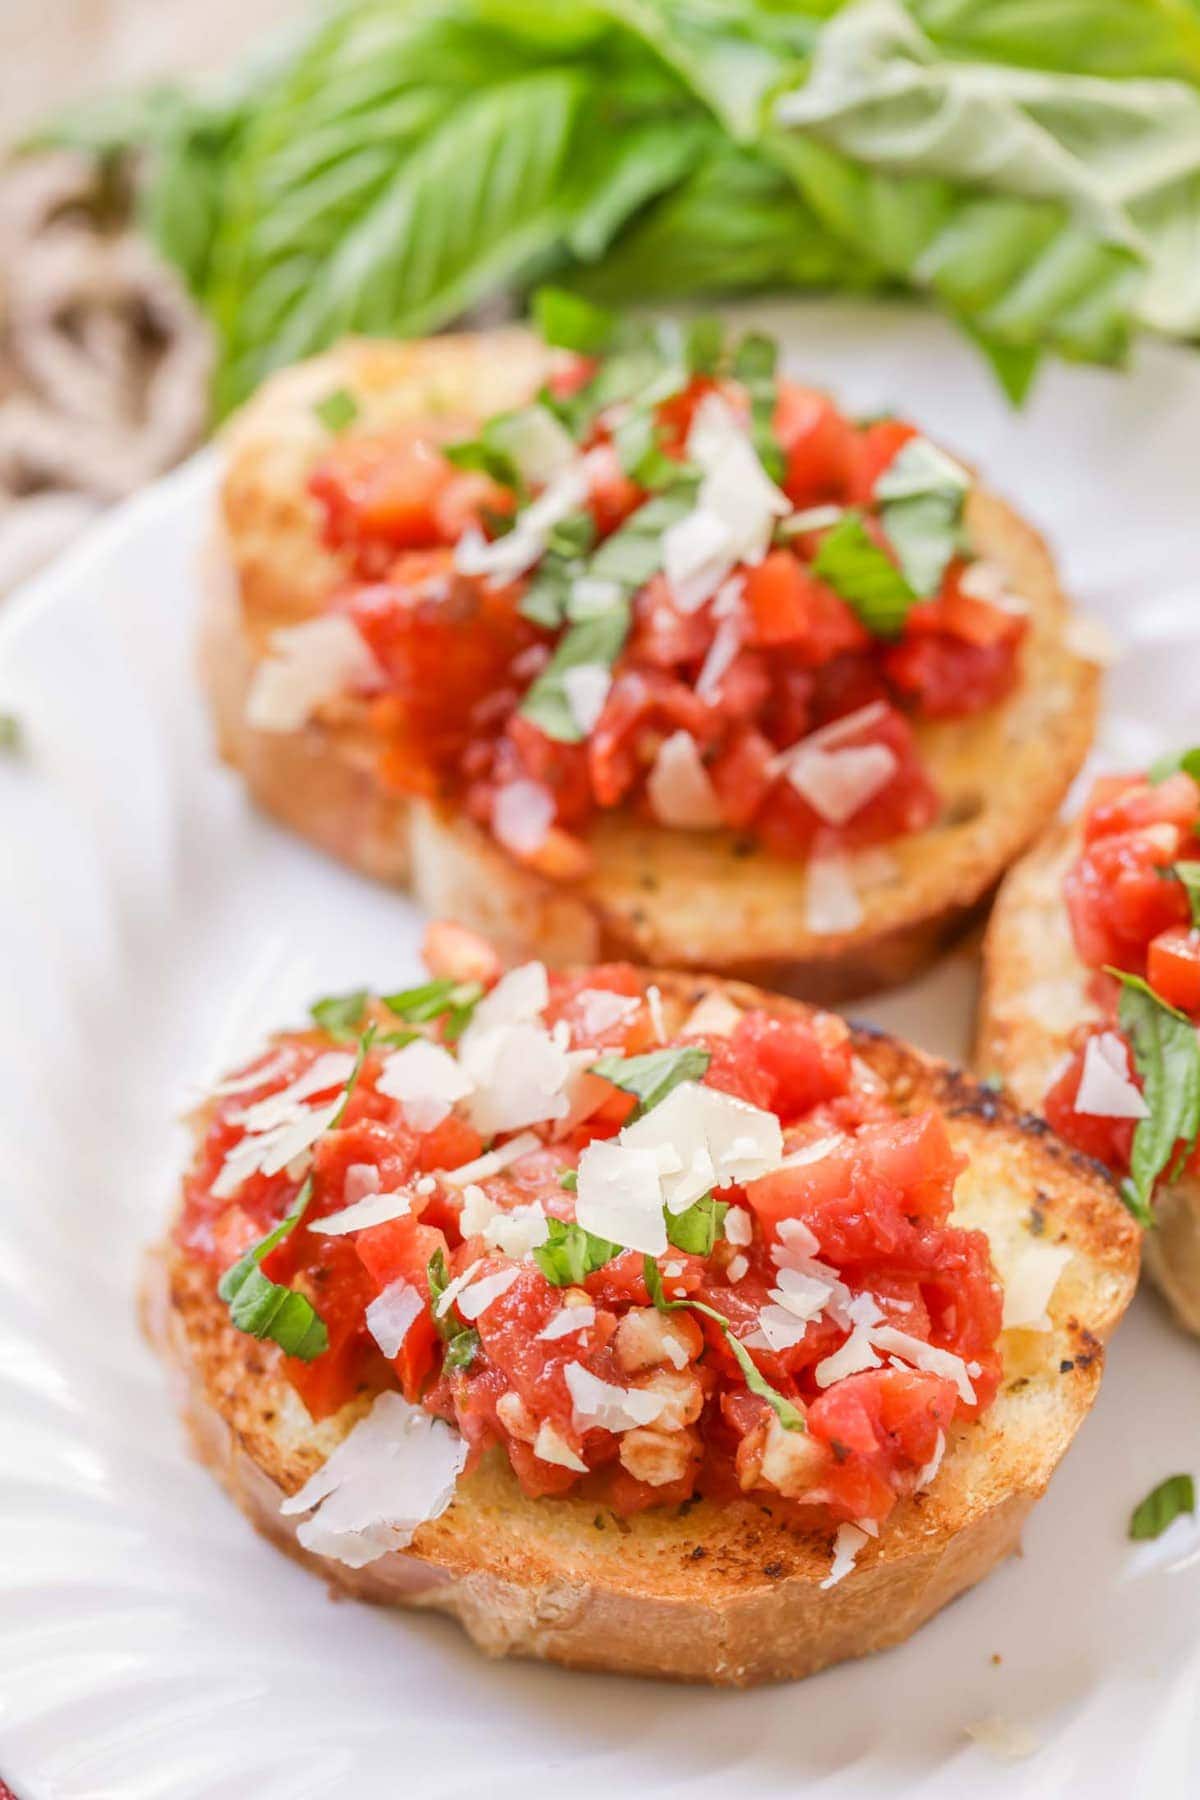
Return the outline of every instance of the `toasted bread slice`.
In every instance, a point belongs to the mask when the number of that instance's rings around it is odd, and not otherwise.
[[[1070,1048],[1072,1032],[1100,1016],[1088,993],[1089,971],[1075,951],[1063,899],[1063,880],[1080,847],[1078,828],[1060,823],[1012,870],[1002,886],[986,934],[976,1064],[981,1073],[1001,1075],[1018,1106],[1039,1110],[1057,1066]],[[1200,1335],[1200,1181],[1187,1177],[1159,1184],[1154,1201],[1154,1228],[1145,1234],[1144,1264],[1184,1328]]]
[[[410,887],[424,908],[480,930],[513,957],[532,951],[553,962],[612,957],[722,971],[828,1001],[903,981],[926,963],[988,897],[1002,873],[1053,816],[1091,741],[1098,694],[1098,668],[1071,649],[1070,615],[1044,542],[1004,502],[980,487],[967,500],[967,533],[977,553],[1000,567],[1031,609],[1020,686],[1005,703],[970,718],[920,724],[918,744],[944,804],[934,826],[890,844],[891,862],[867,851],[849,858],[863,917],[851,931],[817,932],[807,921],[805,865],[752,850],[730,833],[691,833],[654,827],[620,812],[604,815],[593,832],[594,871],[576,884],[558,884],[517,864],[469,820],[426,803],[408,802],[380,786],[360,705],[338,705],[295,734],[262,733],[244,719],[248,686],[274,629],[312,616],[347,570],[322,544],[305,477],[329,440],[312,409],[316,399],[338,388],[353,393],[361,409],[355,428],[373,432],[396,420],[428,419],[434,432],[467,432],[480,415],[525,400],[545,376],[552,356],[522,332],[402,345],[354,341],[272,379],[233,426],[202,639],[202,668],[222,755],[242,772],[257,802],[313,842],[372,877]]]
[[[1096,1396],[1106,1340],[1121,1317],[1136,1282],[1138,1232],[1098,1171],[1004,1101],[949,1068],[884,1036],[861,1031],[856,1047],[903,1112],[939,1105],[971,1166],[959,1183],[955,1221],[987,1230],[998,1267],[1005,1268],[1034,1232],[1071,1250],[1051,1301],[1049,1330],[1005,1333],[1005,1382],[980,1422],[956,1428],[941,1467],[926,1490],[899,1505],[844,1579],[828,1589],[833,1531],[818,1524],[799,1529],[760,1496],[724,1504],[705,1499],[619,1521],[582,1497],[529,1500],[497,1453],[461,1484],[448,1512],[418,1529],[411,1547],[354,1570],[303,1551],[279,1501],[298,1490],[360,1415],[363,1402],[314,1427],[278,1369],[278,1352],[232,1330],[208,1270],[169,1246],[153,1259],[147,1314],[150,1330],[180,1375],[183,1405],[198,1450],[260,1530],[340,1588],[365,1600],[449,1612],[485,1652],[538,1658],[578,1667],[738,1685],[808,1675],[831,1663],[895,1645],[1016,1547],[1021,1526]],[[784,1015],[804,1010],[798,1003],[733,984],[679,974],[657,976],[670,1030],[709,992]]]

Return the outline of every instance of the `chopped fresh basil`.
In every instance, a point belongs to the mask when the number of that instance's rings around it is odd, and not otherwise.
[[[705,1256],[710,1254],[722,1230],[724,1218],[728,1210],[728,1203],[717,1201],[713,1193],[708,1193],[679,1214],[664,1213],[668,1239],[672,1245],[686,1253]]]
[[[698,477],[688,464],[676,465],[676,480],[671,488],[654,496],[628,518],[623,525],[602,543],[591,559],[588,573],[596,578],[615,580],[632,592],[645,584],[662,567],[662,534],[694,509]]]
[[[540,1270],[549,1282],[558,1287],[577,1285],[620,1253],[620,1246],[593,1234],[576,1222],[564,1222],[552,1217],[547,1220],[547,1237],[544,1243],[533,1250],[532,1254]]]
[[[711,1062],[711,1052],[698,1045],[686,1045],[629,1057],[613,1054],[601,1058],[591,1066],[589,1072],[600,1076],[637,1098],[638,1105],[632,1117],[636,1119],[646,1114],[682,1082],[701,1079]]]
[[[1189,901],[1192,928],[1200,930],[1200,861],[1188,860],[1176,862],[1173,866],[1173,874],[1183,883]]]
[[[560,640],[547,666],[527,692],[519,710],[549,737],[561,742],[581,742],[584,735],[570,703],[564,677],[568,670],[586,664],[599,664],[610,668],[624,644],[630,625],[630,610],[625,602],[609,610],[572,624]]]
[[[416,1029],[398,1029],[380,1034],[376,1040],[380,1046],[385,1046],[389,1048],[403,1048],[421,1035]]]
[[[382,1003],[393,1013],[411,1023],[423,1023],[445,1017],[443,1032],[448,1042],[455,1042],[460,1037],[484,991],[482,984],[475,981],[457,981],[444,977],[382,998]]]
[[[563,1189],[573,1192],[577,1190],[578,1184],[578,1172],[574,1169],[565,1169],[558,1175],[559,1184]]]
[[[714,375],[720,370],[725,358],[725,329],[720,317],[702,316],[691,321],[686,329],[684,339],[684,360],[689,376]]]
[[[614,446],[623,471],[646,490],[658,490],[671,484],[677,479],[681,466],[678,460],[667,455],[661,447],[662,429],[652,409],[635,409],[616,426],[613,436]]]
[[[488,424],[477,438],[461,441],[444,446],[443,455],[458,469],[483,473],[495,482],[520,494],[524,493],[524,485],[516,465],[509,454],[491,436],[493,421]]]
[[[426,1271],[431,1311],[435,1328],[445,1344],[444,1365],[453,1368],[468,1368],[480,1346],[479,1332],[454,1316],[452,1306],[447,1308],[444,1314],[438,1315],[437,1304],[449,1284],[449,1276],[444,1253],[439,1247],[429,1259]]]
[[[614,314],[577,295],[555,287],[546,286],[535,292],[532,302],[532,313],[536,327],[546,344],[588,355],[601,355],[610,348],[618,332],[618,320]]]
[[[1182,771],[1200,782],[1200,745],[1177,752],[1169,752],[1155,760],[1150,766],[1147,772],[1147,779],[1154,785],[1159,784],[1173,774]]]
[[[777,401],[777,373],[778,348],[774,341],[762,334],[751,333],[741,340],[733,359],[733,375],[746,389],[751,405],[751,435],[760,461],[771,479],[777,482],[783,479],[787,462],[775,435],[774,424]]]
[[[313,410],[320,422],[330,431],[336,434],[344,430],[357,419],[360,410],[357,400],[346,388],[339,388],[315,403]]]
[[[877,636],[898,636],[917,596],[888,554],[868,535],[860,510],[847,509],[822,538],[812,563],[813,572],[845,599],[865,626]]]
[[[1132,1047],[1134,1064],[1141,1077],[1148,1116],[1139,1120],[1133,1137],[1130,1178],[1122,1185],[1122,1195],[1130,1211],[1145,1225],[1152,1223],[1151,1204],[1156,1178],[1173,1163],[1173,1174],[1191,1152],[1200,1133],[1200,1045],[1195,1028],[1186,1016],[1164,1002],[1142,978],[1110,967],[1109,971],[1124,985],[1119,1004],[1119,1022]]]
[[[967,471],[923,436],[908,440],[875,483],[873,494],[880,507],[881,524],[896,553],[903,577],[916,596],[925,597],[938,593],[949,561],[963,548],[963,511],[971,480]]]
[[[1128,1534],[1132,1540],[1149,1540],[1158,1538],[1175,1518],[1183,1514],[1195,1515],[1196,1507],[1195,1483],[1191,1474],[1176,1474],[1162,1481],[1136,1507],[1130,1519]]]
[[[643,1277],[652,1302],[659,1311],[690,1310],[700,1313],[717,1324],[742,1372],[748,1388],[771,1407],[785,1429],[804,1433],[807,1429],[803,1415],[795,1404],[770,1384],[758,1369],[749,1352],[736,1336],[729,1320],[707,1304],[691,1299],[669,1301],[665,1298],[661,1275],[655,1258],[648,1255],[643,1259]]]
[[[218,1295],[227,1305],[232,1326],[258,1339],[274,1341],[288,1354],[310,1362],[329,1346],[326,1326],[306,1296],[263,1275],[260,1265],[285,1237],[289,1236],[304,1215],[312,1196],[313,1182],[311,1174],[304,1181],[288,1214],[269,1232],[225,1270],[218,1284]],[[358,1051],[340,1102],[326,1129],[333,1130],[343,1117],[374,1036],[374,1027],[369,1027],[360,1039]]]
[[[356,1038],[369,996],[367,989],[359,989],[340,996],[327,996],[313,1003],[310,1008],[310,1014],[315,1024],[334,1037],[340,1039]]]
[[[591,514],[584,509],[560,521],[550,532],[546,549],[517,606],[523,616],[548,629],[554,629],[563,623],[567,615],[573,579],[587,572],[583,559],[594,543],[595,525]]]
[[[0,715],[0,753],[12,755],[20,752],[23,744],[23,735],[20,719],[16,714],[9,711],[2,711]]]

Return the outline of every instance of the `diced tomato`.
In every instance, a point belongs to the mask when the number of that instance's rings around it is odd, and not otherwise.
[[[668,455],[682,458],[695,414],[702,400],[709,394],[717,390],[717,383],[708,377],[695,377],[682,392],[669,398],[658,406],[657,413],[661,446]]]
[[[836,1513],[845,1518],[876,1516],[863,1509],[880,1504],[884,1517],[896,1503],[895,1478],[903,1468],[919,1469],[935,1455],[939,1433],[945,1433],[956,1413],[956,1392],[952,1383],[940,1377],[915,1371],[888,1368],[846,1377],[817,1399],[808,1409],[807,1424],[810,1435],[833,1450],[833,1465],[823,1482]]]
[[[1049,1124],[1067,1143],[1118,1173],[1128,1169],[1136,1122],[1129,1119],[1109,1118],[1078,1112],[1075,1105],[1083,1070],[1084,1052],[1081,1047],[1048,1091],[1043,1102],[1042,1110]]]
[[[797,509],[828,502],[840,503],[848,497],[856,462],[856,428],[838,412],[828,395],[785,381],[779,383],[773,430],[786,459],[782,486]]]
[[[752,1065],[770,1081],[770,1093],[765,1105],[787,1122],[845,1091],[850,1086],[852,1054],[849,1028],[831,1015],[817,1015],[810,1019],[776,1017],[754,1010],[740,1019],[728,1042],[735,1057]]]
[[[1147,979],[1150,985],[1167,1003],[1188,1014],[1200,1013],[1200,931],[1190,926],[1178,925],[1158,934],[1150,943],[1147,956]]]
[[[954,718],[966,716],[1000,703],[1015,687],[1019,671],[1013,638],[987,644],[969,642],[947,632],[921,633],[898,642],[884,654],[884,666],[888,679],[929,718]]]
[[[906,1210],[910,1214],[943,1223],[950,1213],[955,1182],[966,1166],[966,1159],[953,1150],[941,1112],[928,1110],[905,1119],[864,1125],[855,1140],[870,1175],[903,1192]]]
[[[430,1260],[439,1250],[445,1255],[448,1249],[444,1232],[405,1216],[356,1233],[353,1248],[379,1293],[396,1279],[403,1279],[427,1297],[429,1292],[427,1271]],[[415,1401],[433,1367],[437,1333],[430,1310],[425,1309],[410,1326],[394,1364],[406,1398]]]
[[[853,504],[868,505],[872,499],[876,482],[893,461],[905,444],[916,435],[915,427],[899,419],[887,418],[874,421],[858,429],[850,457],[850,474],[847,499]]]
[[[446,920],[437,920],[427,927],[422,945],[422,959],[432,977],[460,982],[476,981],[486,987],[493,986],[502,973],[502,963],[493,946],[476,932]]]
[[[594,446],[588,457],[588,505],[601,538],[608,536],[640,505],[645,497],[644,491],[623,471],[615,448],[610,443]]]
[[[767,646],[786,644],[795,646],[814,667],[845,651],[862,648],[871,640],[846,603],[824,583],[810,573],[791,550],[781,549],[770,552],[758,566],[749,570],[745,578],[745,597],[751,620],[751,642]]]
[[[394,433],[383,439],[352,435],[339,440],[310,476],[310,491],[324,511],[324,540],[334,549],[350,548],[357,553],[430,548],[442,541],[436,512],[438,501],[456,473],[439,450],[424,437]],[[376,555],[368,572],[379,572],[380,566]]]
[[[1141,973],[1149,940],[1172,927],[1189,923],[1189,906],[1183,885],[1163,873],[1178,855],[1178,832],[1173,825],[1159,824],[1093,840],[1068,872],[1063,890],[1076,944],[1083,961],[1096,969],[1108,964]]]
[[[1084,836],[1087,843],[1142,830],[1147,826],[1164,825],[1175,827],[1182,837],[1194,834],[1200,821],[1200,785],[1183,771],[1177,771],[1156,785],[1139,776],[1104,776],[1095,783],[1084,818]]]
[[[659,573],[652,578],[636,599],[634,624],[629,643],[630,660],[652,664],[657,668],[670,670],[681,664],[700,664],[712,640],[713,630],[711,620],[702,612],[685,612],[676,603],[664,576]]]
[[[735,829],[740,829],[750,824],[776,782],[774,745],[758,731],[750,727],[744,727],[729,738],[710,763],[708,772],[719,801],[724,822]]]
[[[438,541],[451,546],[469,529],[484,529],[492,519],[510,516],[515,511],[516,501],[512,492],[479,471],[458,471],[445,484],[435,498],[433,505],[433,519]]]
[[[417,1147],[417,1167],[423,1171],[454,1169],[479,1157],[484,1150],[484,1140],[478,1132],[464,1120],[451,1113],[437,1125],[423,1135]]]

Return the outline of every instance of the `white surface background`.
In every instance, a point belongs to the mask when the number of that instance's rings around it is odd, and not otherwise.
[[[396,988],[414,975],[421,923],[406,902],[338,870],[248,811],[234,779],[215,765],[191,673],[196,563],[214,472],[206,458],[127,507],[9,608],[0,624],[0,704],[22,715],[29,752],[0,765],[0,1768],[23,1800],[313,1800],[459,1796],[812,1794],[823,1799],[1186,1800],[1200,1788],[1200,1536],[1185,1523],[1136,1554],[1123,1538],[1130,1507],[1166,1474],[1200,1467],[1200,1352],[1142,1295],[1116,1343],[1100,1401],[1014,1559],[900,1650],[793,1686],[738,1695],[483,1662],[448,1623],[329,1602],[321,1585],[258,1539],[185,1449],[161,1372],[139,1337],[132,1308],[139,1250],[162,1227],[186,1144],[176,1119],[209,1076],[321,993],[365,983]],[[940,320],[881,305],[745,309],[787,337],[792,367],[829,383],[864,412],[894,403],[970,458],[1053,538],[1068,589],[1127,646],[1110,682],[1104,750],[1127,760],[1200,733],[1199,359],[1147,350],[1129,377],[1055,367],[1024,414],[1011,413],[976,357]],[[951,1055],[966,1048],[972,985],[970,955],[958,954],[915,988],[859,1011]],[[971,1741],[964,1728],[992,1716],[1017,1723],[1037,1741],[1033,1755],[1005,1763]]]

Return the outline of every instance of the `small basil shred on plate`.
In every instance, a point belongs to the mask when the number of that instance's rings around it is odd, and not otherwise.
[[[1131,1515],[1128,1532],[1130,1538],[1137,1541],[1157,1539],[1178,1516],[1196,1514],[1195,1482],[1192,1474],[1177,1474],[1163,1480],[1140,1502]]]
[[[224,77],[74,109],[36,137],[138,166],[143,225],[211,319],[219,342],[216,412],[240,402],[271,368],[303,357],[348,331],[405,335],[433,331],[499,294],[519,296],[547,276],[602,301],[658,303],[742,291],[918,292],[940,306],[980,345],[1013,398],[1023,395],[1044,352],[1116,365],[1141,332],[1188,341],[1200,336],[1200,291],[1193,265],[1200,215],[1200,38],[1193,9],[1134,0],[1038,0],[1003,8],[991,0],[852,0],[792,9],[771,0],[493,0],[348,0]],[[329,396],[330,430],[346,423],[345,397]]]

